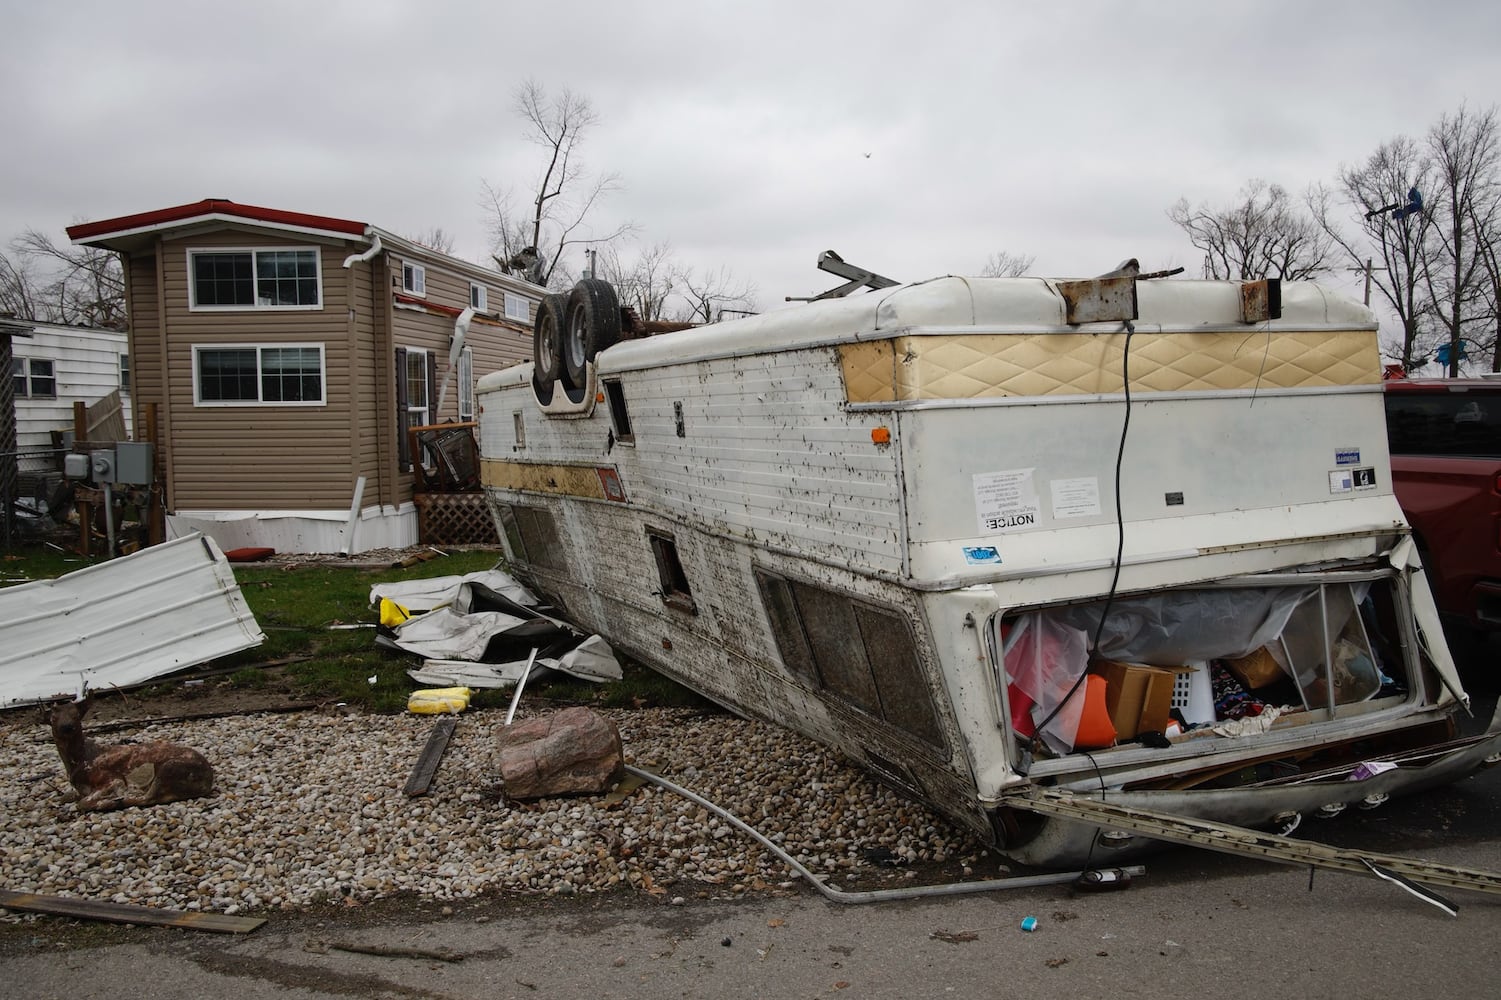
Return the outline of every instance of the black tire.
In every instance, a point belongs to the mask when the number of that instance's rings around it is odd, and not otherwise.
[[[563,332],[568,300],[564,295],[557,294],[544,295],[539,305],[534,325],[533,344],[534,382],[539,395],[551,396],[552,387],[563,374]]]
[[[575,388],[583,389],[587,380],[587,363],[619,340],[621,332],[621,320],[617,294],[609,283],[600,279],[585,278],[576,283],[568,298],[562,353],[565,380]]]

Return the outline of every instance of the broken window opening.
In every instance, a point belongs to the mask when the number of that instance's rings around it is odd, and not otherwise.
[[[635,443],[622,385],[619,379],[603,380],[613,432],[617,442],[628,444]]]
[[[679,557],[673,537],[665,532],[648,529],[648,537],[658,570],[661,589],[659,593],[664,604],[696,615],[696,605],[692,596],[688,579]]]

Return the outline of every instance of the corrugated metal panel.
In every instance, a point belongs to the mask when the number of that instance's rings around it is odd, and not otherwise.
[[[210,539],[195,534],[50,580],[0,590],[0,707],[78,696],[88,690],[129,685],[257,645],[265,638],[238,589],[229,563]]]

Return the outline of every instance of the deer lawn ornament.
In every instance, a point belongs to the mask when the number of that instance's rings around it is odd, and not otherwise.
[[[99,747],[84,735],[82,721],[89,708],[89,701],[60,703],[43,712],[43,721],[52,728],[54,741],[70,782],[78,796],[76,808],[81,811],[105,811],[124,807],[151,805],[211,795],[215,776],[211,763],[197,750],[165,741]]]

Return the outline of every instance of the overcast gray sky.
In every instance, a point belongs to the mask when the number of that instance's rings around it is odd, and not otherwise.
[[[583,151],[590,166],[619,174],[623,187],[596,214],[598,229],[634,219],[645,243],[667,240],[686,264],[727,267],[757,285],[763,309],[837,283],[812,267],[823,249],[901,280],[977,271],[995,250],[1035,255],[1037,274],[1094,275],[1133,255],[1148,269],[1198,264],[1198,257],[1164,213],[1176,199],[1225,203],[1253,176],[1299,192],[1399,134],[1418,136],[1444,112],[1501,101],[1501,5],[1492,0],[1070,3],[714,2],[346,2],[262,0],[254,4],[0,0],[6,154],[0,160],[0,240],[31,226],[60,234],[65,225],[213,198],[359,220],[407,235],[442,226],[460,256],[482,259],[487,249],[481,180],[527,192],[540,166],[539,151],[522,140],[512,96],[524,79],[588,96],[602,119]]]

